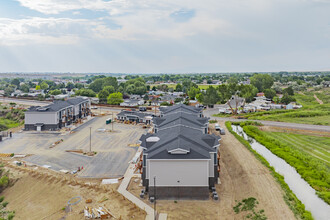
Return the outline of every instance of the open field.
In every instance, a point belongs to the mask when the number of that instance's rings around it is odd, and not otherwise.
[[[252,153],[245,148],[233,135],[226,130],[226,135],[222,136],[220,149],[221,155],[220,163],[221,169],[220,174],[221,184],[216,184],[216,189],[219,195],[219,201],[214,201],[210,198],[208,201],[186,200],[182,200],[175,202],[172,200],[162,200],[157,201],[157,211],[168,213],[168,219],[208,219],[212,220],[217,219],[226,219],[230,220],[235,219],[244,219],[243,213],[235,214],[233,207],[238,203],[236,202],[249,197],[255,197],[259,202],[258,209],[264,209],[266,216],[270,219],[296,219],[293,213],[283,199],[284,193],[280,186],[275,180],[268,169],[257,160]],[[141,189],[138,182],[131,181],[129,189],[132,193],[138,197]],[[213,125],[211,125],[212,132],[218,135],[219,133],[215,131]],[[224,123],[220,122],[221,126],[224,127]],[[143,200],[148,203],[147,199]]]
[[[79,167],[85,167],[79,174],[80,177],[92,177],[96,178],[111,177],[120,177],[125,173],[129,162],[135,154],[137,149],[132,147],[128,147],[128,145],[136,142],[145,131],[140,126],[115,123],[114,128],[115,132],[99,132],[99,129],[111,129],[111,125],[106,125],[105,121],[109,116],[97,117],[85,123],[76,129],[74,133],[63,135],[58,132],[47,133],[27,132],[14,133],[13,137],[0,142],[0,153],[31,154],[31,156],[24,158],[24,161],[41,166],[44,165],[50,165],[51,169],[58,170],[64,169],[69,170],[75,170]],[[98,153],[94,156],[89,156],[79,153],[65,152],[68,150],[81,150],[88,153],[90,146],[90,128],[91,126],[92,146],[92,150]],[[51,148],[53,143],[62,139],[63,142]]]
[[[309,154],[316,159],[319,159],[323,161],[328,165],[330,165],[330,138],[328,137],[321,137],[303,134],[284,133],[280,132],[265,132],[265,134],[272,138],[280,141],[286,145],[297,149]]]
[[[272,133],[259,130],[256,126],[247,125],[245,126],[241,124],[245,133],[263,145],[276,155],[284,160],[289,164],[296,169],[296,170],[307,183],[316,190],[319,197],[329,204],[330,202],[330,196],[329,192],[330,186],[330,169],[328,164],[329,148],[329,137],[314,137],[305,135],[291,134],[284,134]]]
[[[5,200],[9,202],[8,209],[15,210],[15,219],[59,219],[76,220],[84,219],[82,212],[85,206],[90,206],[94,208],[101,206],[108,208],[118,219],[135,219],[140,220],[145,219],[145,212],[121,196],[116,190],[119,184],[109,185],[100,185],[100,180],[87,180],[77,179],[73,176],[62,174],[46,169],[40,168],[36,170],[31,167],[25,168],[10,164],[6,164],[7,160],[5,163],[5,169],[10,169],[11,177],[14,181],[14,185],[9,187],[2,192],[0,196],[5,196]],[[69,200],[75,196],[80,196],[81,200],[78,204],[72,206],[72,212],[67,212],[63,210]],[[93,202],[88,204],[85,201],[90,198]]]

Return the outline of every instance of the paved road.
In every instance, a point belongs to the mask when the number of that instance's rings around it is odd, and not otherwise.
[[[65,169],[71,171],[83,166],[84,170],[79,173],[79,177],[104,178],[123,176],[130,162],[137,150],[135,147],[128,147],[128,144],[132,144],[136,142],[145,131],[142,127],[134,125],[127,125],[116,123],[114,126],[115,132],[101,132],[97,129],[110,129],[111,125],[106,125],[105,121],[108,116],[103,117],[97,117],[89,121],[77,128],[73,134],[62,135],[54,132],[50,133],[26,132],[14,133],[12,137],[0,142],[0,153],[31,154],[34,155],[24,158],[25,161],[41,166],[44,165],[50,165],[53,170],[57,170]],[[92,146],[92,150],[98,153],[92,157],[76,153],[66,152],[66,150],[76,150],[81,149],[85,152],[89,151],[90,131],[91,126]],[[51,144],[63,138],[64,141],[50,149]]]
[[[255,121],[260,122],[266,126],[283,127],[295,129],[310,130],[326,132],[330,132],[330,126],[318,125],[305,124],[295,123],[280,122],[274,121],[251,120],[250,120],[251,121]],[[250,119],[236,119],[228,117],[215,117],[211,115],[219,113],[218,112],[218,108],[214,108],[212,109],[208,109],[203,112],[206,117],[210,117],[211,119],[223,121],[246,121]]]

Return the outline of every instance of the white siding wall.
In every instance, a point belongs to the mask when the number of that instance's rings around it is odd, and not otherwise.
[[[208,186],[209,162],[209,160],[147,160],[147,165],[148,169],[147,172],[147,177],[149,180],[149,185],[152,186],[154,185],[154,176],[156,176],[156,185],[159,186]]]
[[[210,153],[211,160],[209,162],[209,177],[214,177],[214,153]]]
[[[25,115],[25,124],[34,124],[38,123],[51,124],[57,124],[58,122],[56,115],[57,117],[57,112],[45,112],[41,113],[37,112],[26,112]]]

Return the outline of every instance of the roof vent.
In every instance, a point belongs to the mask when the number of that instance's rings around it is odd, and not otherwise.
[[[157,142],[161,139],[158,137],[150,137],[146,139],[146,142]]]

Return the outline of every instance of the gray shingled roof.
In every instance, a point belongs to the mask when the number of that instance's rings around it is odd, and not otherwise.
[[[147,149],[143,152],[148,154],[148,159],[205,159],[210,158],[210,152],[216,152],[214,146],[219,144],[220,137],[214,135],[202,134],[200,131],[185,127],[186,126],[178,126],[174,128],[154,134],[149,134],[141,136],[141,146]],[[173,150],[178,148],[183,149],[190,152],[186,154],[171,154],[167,151]],[[150,137],[158,137],[160,141],[154,142],[147,142],[146,139]]]
[[[188,106],[184,104],[178,104],[176,105],[172,105],[174,106],[164,108],[160,108],[160,110],[164,115],[177,112],[195,113],[197,114],[201,112],[202,110],[202,109],[191,106]]]
[[[56,112],[60,110],[69,106],[76,105],[85,101],[87,100],[83,98],[72,98],[74,99],[69,99],[65,101],[59,101],[61,100],[56,101],[53,103],[49,105],[40,107],[41,106],[34,106],[30,107],[28,111],[26,112]]]
[[[153,124],[158,128],[162,128],[162,129],[179,125],[183,125],[194,128],[200,128],[205,127],[205,124],[208,123],[208,118],[204,118],[198,117],[195,115],[184,112],[177,112],[175,113],[166,115],[163,117],[155,117],[153,120]]]
[[[143,118],[147,116],[153,116],[153,114],[144,112],[136,111],[132,109],[131,111],[127,110],[122,110],[119,114],[118,112],[117,116],[123,116],[127,117],[128,115],[133,116],[140,117],[138,118]]]

